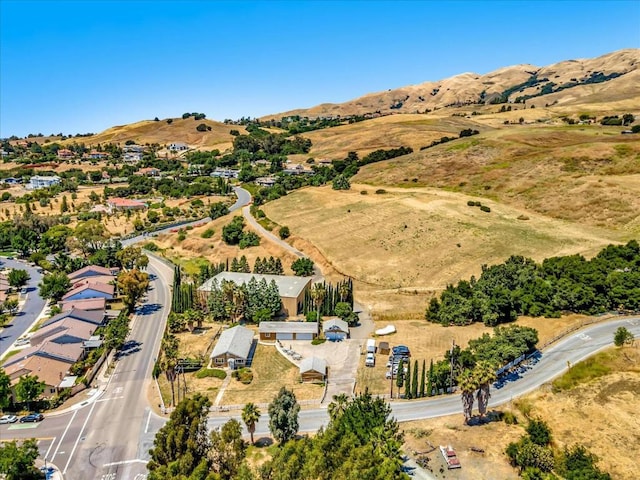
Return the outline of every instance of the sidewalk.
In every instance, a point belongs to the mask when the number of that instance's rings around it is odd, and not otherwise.
[[[37,458],[34,463],[37,468],[45,473],[47,480],[63,480],[64,478],[59,468],[53,463],[44,461],[39,458]]]

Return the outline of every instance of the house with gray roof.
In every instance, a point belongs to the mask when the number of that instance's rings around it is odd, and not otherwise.
[[[246,284],[254,277],[259,283],[263,278],[268,283],[274,281],[278,289],[279,294],[281,298],[283,312],[287,315],[295,315],[302,310],[305,292],[310,287],[311,281],[311,277],[305,277],[278,275],[261,274],[234,272],[224,271],[206,281],[198,290],[202,292],[211,292],[215,281],[219,286],[225,281],[230,281],[238,285]]]
[[[259,330],[260,340],[273,342],[277,340],[312,340],[318,337],[318,322],[272,321],[264,321],[259,323]]]
[[[228,366],[232,368],[244,367],[245,365],[249,365],[254,343],[253,338],[255,333],[250,329],[239,325],[223,331],[210,356],[212,366],[217,367],[224,367]]]
[[[316,357],[307,357],[301,361],[299,368],[302,382],[322,382],[326,379],[327,369],[327,363],[325,359]]]
[[[323,322],[323,331],[326,339],[332,341],[340,341],[345,339],[349,337],[349,327],[347,322],[337,318],[335,319],[331,319]]]

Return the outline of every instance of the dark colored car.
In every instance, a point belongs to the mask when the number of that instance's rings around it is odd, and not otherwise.
[[[410,356],[410,351],[408,347],[403,345],[401,345],[393,347],[392,352],[394,357],[401,356]]]
[[[27,415],[20,418],[20,423],[34,422],[38,422],[43,420],[44,418],[43,414],[37,413],[31,413]]]

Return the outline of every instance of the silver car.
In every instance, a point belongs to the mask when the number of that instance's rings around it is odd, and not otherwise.
[[[18,418],[17,416],[13,415],[5,415],[1,417],[0,418],[0,424],[6,424],[13,423],[17,422]]]

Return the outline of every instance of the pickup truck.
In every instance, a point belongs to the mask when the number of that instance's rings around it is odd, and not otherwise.
[[[375,355],[372,353],[367,353],[367,355],[365,361],[365,366],[370,367],[374,367],[375,365]]]

